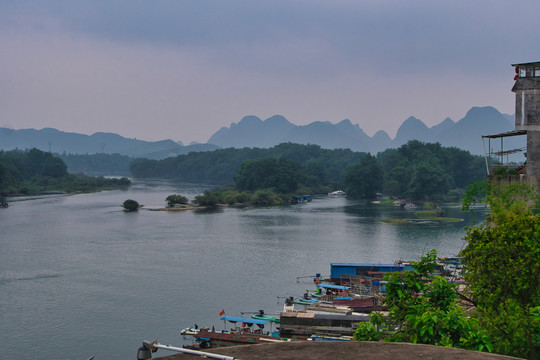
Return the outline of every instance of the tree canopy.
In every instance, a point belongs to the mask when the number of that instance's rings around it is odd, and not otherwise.
[[[540,353],[540,217],[533,213],[529,204],[531,200],[537,200],[538,196],[534,188],[522,183],[503,185],[492,182],[487,186],[488,192],[487,200],[491,208],[491,213],[484,224],[469,229],[465,238],[468,246],[461,252],[466,268],[465,276],[471,296],[476,305],[477,315],[493,340],[495,351],[504,354],[535,359]]]
[[[393,273],[385,278],[387,282],[384,302],[388,307],[388,317],[373,312],[368,323],[359,324],[355,336],[356,340],[373,341],[383,339],[387,341],[401,341],[439,345],[486,351],[523,358],[538,359],[540,354],[540,216],[534,212],[531,204],[538,204],[539,195],[534,187],[521,183],[503,184],[494,179],[490,182],[475,183],[469,193],[469,202],[475,193],[485,193],[491,212],[483,224],[468,229],[464,239],[468,244],[461,252],[466,283],[465,291],[457,293],[455,285],[435,273],[436,252],[432,250],[418,262],[413,263],[413,270]],[[460,300],[465,300],[473,305],[472,309],[465,313]]]
[[[358,198],[374,198],[377,192],[382,190],[383,171],[382,168],[375,157],[367,154],[357,163],[348,167],[346,171],[344,180],[346,193],[351,197]]]
[[[395,272],[386,277],[387,281],[384,302],[388,307],[388,316],[384,317],[377,313],[372,313],[369,322],[359,324],[354,336],[356,340],[365,341],[372,341],[382,339],[392,342],[407,342],[455,347],[473,350],[490,351],[492,346],[486,332],[479,326],[478,321],[469,317],[456,301],[455,285],[448,282],[446,278],[436,274],[436,251],[432,250],[422,257],[419,262],[412,262],[413,269],[400,272]]]
[[[38,193],[46,191],[63,191],[67,192],[80,191],[92,191],[100,189],[131,185],[131,181],[126,178],[121,178],[107,179],[103,177],[91,177],[80,174],[68,174],[67,167],[61,158],[54,156],[50,153],[41,151],[37,149],[32,149],[28,151],[0,151],[0,196]]]
[[[350,197],[373,197],[377,191],[393,196],[418,200],[443,200],[452,189],[458,196],[464,192],[465,187],[476,179],[486,178],[482,158],[456,148],[445,148],[438,144],[427,144],[413,140],[397,149],[387,149],[376,156],[344,149],[327,150],[317,145],[303,145],[287,143],[267,149],[254,148],[234,149],[222,149],[209,152],[194,153],[161,160],[135,159],[130,164],[130,170],[135,177],[164,177],[190,182],[204,182],[220,184],[235,184],[239,190],[251,190],[265,188],[272,188],[279,192],[291,192],[296,188],[309,189],[314,193],[322,193],[345,187]]]
[[[166,200],[169,207],[172,207],[177,204],[186,204],[189,202],[188,198],[182,195],[176,194],[172,194],[174,195],[170,195],[164,200]]]
[[[256,159],[243,161],[235,177],[235,185],[238,190],[243,191],[253,191],[261,189],[274,189],[280,193],[291,193],[297,190],[304,177],[300,163],[280,157],[279,159],[269,158],[260,160]]]
[[[125,211],[129,212],[136,211],[138,210],[140,206],[138,202],[136,200],[130,199],[128,199],[124,201],[122,205],[125,210]]]

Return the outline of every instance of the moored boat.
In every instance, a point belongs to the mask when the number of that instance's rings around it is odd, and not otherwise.
[[[279,317],[268,315],[264,313],[264,310],[258,310],[260,311],[256,314],[251,316],[251,318],[261,320],[265,320],[270,322],[279,323],[280,320]]]
[[[215,331],[208,328],[188,328],[181,330],[181,335],[185,337],[192,336],[198,347],[202,349],[213,348],[228,346],[252,344],[270,342],[291,341],[306,340],[305,337],[284,338],[279,336],[279,332],[271,330],[264,329],[265,325],[273,323],[268,320],[240,317],[224,316],[221,318],[225,323],[229,322],[234,324],[230,330]]]

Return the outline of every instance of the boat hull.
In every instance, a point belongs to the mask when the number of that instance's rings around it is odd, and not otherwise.
[[[253,333],[237,333],[233,331],[229,332],[220,332],[210,331],[206,329],[202,329],[196,333],[190,332],[182,332],[182,335],[187,336],[193,336],[198,343],[200,348],[204,349],[209,348],[216,348],[230,346],[255,344],[271,342],[298,341],[307,339],[295,337],[293,338],[281,338],[277,336],[268,335]]]

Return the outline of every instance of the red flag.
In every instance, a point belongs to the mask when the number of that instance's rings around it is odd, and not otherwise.
[[[224,316],[225,314],[225,313],[224,309],[221,309],[219,313],[219,316]]]

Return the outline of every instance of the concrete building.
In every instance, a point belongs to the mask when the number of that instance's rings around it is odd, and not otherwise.
[[[488,142],[488,148],[486,152],[486,162],[489,178],[499,174],[503,181],[506,177],[509,182],[520,181],[537,185],[540,190],[540,62],[512,64],[515,69],[515,83],[511,91],[516,94],[515,113],[515,130],[504,133],[482,136],[483,140]],[[526,148],[504,149],[504,139],[512,136],[526,136]],[[522,151],[526,152],[526,159],[525,163],[507,162],[508,156]],[[500,148],[496,151],[492,151],[492,142],[496,140],[500,141]]]
[[[529,177],[540,177],[540,62],[532,62],[534,63],[513,64],[516,70],[515,84],[511,90],[516,94],[515,131],[525,131],[527,138],[527,161],[525,174]]]

